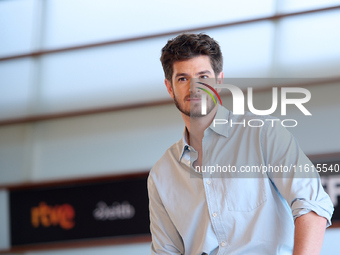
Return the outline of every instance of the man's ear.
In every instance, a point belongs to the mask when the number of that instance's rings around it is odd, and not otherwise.
[[[168,92],[172,99],[173,97],[174,99],[174,95],[172,86],[170,81],[166,79],[164,81],[167,88],[167,90]]]
[[[223,79],[224,75],[223,72],[220,72],[220,73],[217,78],[217,84],[223,84]],[[219,88],[216,90],[219,94],[221,92],[222,88]]]

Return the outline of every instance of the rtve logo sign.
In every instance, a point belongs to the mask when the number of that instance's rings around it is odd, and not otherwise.
[[[73,228],[75,224],[74,219],[75,215],[75,211],[72,205],[69,204],[57,205],[54,206],[48,205],[44,202],[39,202],[39,206],[31,208],[31,223],[34,228],[38,228],[40,225],[44,227],[57,226],[59,225],[62,229],[68,230]]]

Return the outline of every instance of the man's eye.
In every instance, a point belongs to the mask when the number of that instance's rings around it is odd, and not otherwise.
[[[209,77],[207,75],[204,75],[200,76],[200,79],[207,79]]]
[[[188,80],[184,77],[182,77],[177,80],[179,81],[186,81]]]

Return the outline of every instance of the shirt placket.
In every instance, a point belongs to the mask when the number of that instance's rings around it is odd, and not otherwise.
[[[217,187],[219,179],[217,178],[212,178],[211,174],[207,172],[203,172],[203,181],[205,192],[208,208],[209,213],[212,225],[219,243],[218,255],[221,254],[225,254],[228,246],[227,235],[225,227],[223,223],[223,216],[219,206],[220,205],[217,193]],[[204,166],[209,166],[210,162],[209,147],[206,136],[202,139],[202,153],[203,151],[202,164]]]

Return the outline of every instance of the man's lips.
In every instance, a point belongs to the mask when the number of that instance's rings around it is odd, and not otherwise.
[[[195,95],[191,94],[193,95],[187,95],[185,98],[186,101],[197,102],[201,101],[201,95]]]
[[[201,98],[188,98],[187,101],[193,101],[193,102],[197,101],[201,101]]]

